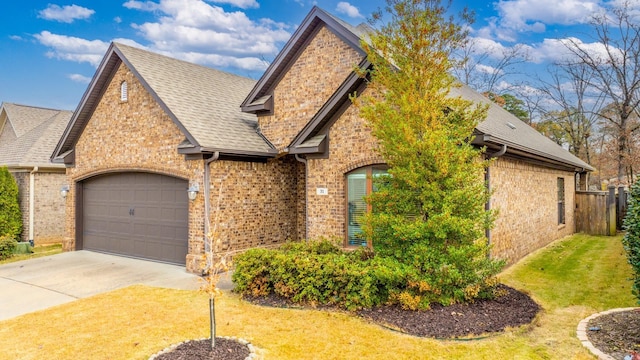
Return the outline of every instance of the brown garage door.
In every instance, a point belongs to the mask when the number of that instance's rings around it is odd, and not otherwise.
[[[132,172],[103,175],[83,181],[82,192],[83,211],[82,245],[84,249],[118,254],[180,264],[185,264],[186,260],[188,237],[188,212],[187,181],[158,174]]]

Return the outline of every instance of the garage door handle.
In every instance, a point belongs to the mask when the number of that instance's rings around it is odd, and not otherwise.
[[[132,207],[129,211],[129,215],[132,216],[136,215],[135,214],[135,209],[133,208]]]

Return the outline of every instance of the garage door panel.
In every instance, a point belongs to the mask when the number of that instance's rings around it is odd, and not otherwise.
[[[146,173],[117,173],[89,179],[83,185],[83,245],[85,249],[101,251],[168,262],[184,264],[187,252],[188,226],[188,214],[187,181],[162,175]]]

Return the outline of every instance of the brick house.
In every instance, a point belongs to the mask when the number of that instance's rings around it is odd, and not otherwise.
[[[6,166],[17,182],[19,191],[19,201],[23,223],[23,230],[21,234],[21,241],[32,241],[36,244],[61,242],[64,236],[64,227],[65,211],[64,200],[59,193],[65,181],[65,169],[63,165],[50,163],[49,158],[72,114],[72,111],[57,110],[10,103],[3,103],[0,108],[0,166]]]
[[[347,97],[355,90],[367,92],[366,85],[354,72],[354,66],[369,66],[359,42],[366,28],[351,26],[315,6],[258,82],[120,44],[112,43],[54,152],[52,159],[67,165],[67,181],[71,191],[67,197],[66,250],[87,249],[184,264],[188,271],[198,272],[206,235],[214,224],[228,251],[235,252],[258,246],[275,246],[289,240],[333,236],[343,239],[345,246],[360,246],[358,216],[363,210],[362,196],[371,190],[370,176],[386,170],[382,159],[373,151],[376,141]],[[513,261],[559,237],[575,232],[573,213],[576,175],[592,168],[499,107],[492,104],[487,120],[478,126],[476,140],[498,158],[487,175],[495,191],[491,205],[502,213],[490,235],[494,255]],[[454,90],[473,100],[489,102],[466,86]]]
[[[366,93],[366,83],[354,73],[354,66],[370,67],[359,41],[368,32],[366,24],[354,27],[316,7],[308,15],[242,104],[243,111],[257,114],[260,130],[276,147],[280,155],[293,154],[306,164],[307,237],[336,236],[344,239],[346,247],[360,242],[354,235],[359,231],[357,216],[365,206],[361,196],[371,191],[370,176],[385,169],[382,161],[373,150],[376,141],[348,98],[353,92]],[[494,192],[489,206],[498,209],[501,214],[487,236],[492,245],[492,255],[505,259],[511,263],[554,240],[575,232],[574,218],[576,178],[586,190],[586,175],[593,168],[483,96],[466,86],[452,89],[450,94],[490,105],[486,120],[477,126],[475,144],[487,147],[487,155],[497,158],[485,176]]]

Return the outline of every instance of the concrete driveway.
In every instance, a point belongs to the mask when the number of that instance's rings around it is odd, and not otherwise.
[[[181,289],[198,289],[201,284],[197,276],[186,272],[185,267],[86,251],[74,251],[2,265],[0,265],[0,321],[31,312],[135,284]]]

